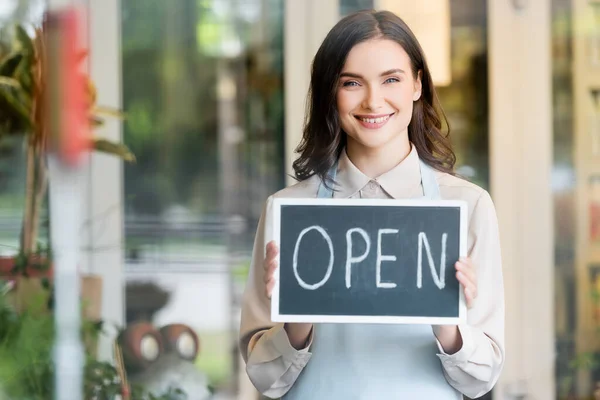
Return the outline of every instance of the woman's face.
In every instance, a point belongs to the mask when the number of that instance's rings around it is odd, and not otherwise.
[[[412,114],[414,101],[418,100],[421,94],[421,77],[413,77],[410,59],[405,50],[396,42],[386,39],[374,39],[357,44],[352,48],[343,67],[337,92],[337,105],[341,127],[348,136],[348,146],[354,150],[370,152],[380,150],[385,146],[403,146],[408,144],[408,127]]]

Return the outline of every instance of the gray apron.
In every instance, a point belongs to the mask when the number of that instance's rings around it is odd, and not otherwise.
[[[378,324],[315,324],[313,343],[310,350],[313,355],[290,390],[282,399],[289,400],[373,400],[396,399],[435,400],[458,400],[462,398],[461,394],[449,385],[443,374],[441,362],[436,355],[439,351],[430,325]],[[440,199],[439,187],[432,168],[420,160],[421,181],[424,193],[423,199]],[[332,198],[334,193],[321,183],[316,197],[323,198]],[[327,173],[331,179],[335,180],[337,164]]]

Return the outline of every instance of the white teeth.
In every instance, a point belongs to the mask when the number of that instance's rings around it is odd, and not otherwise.
[[[383,122],[389,119],[389,114],[388,116],[376,118],[358,118],[361,120],[367,123],[376,123],[378,124]]]

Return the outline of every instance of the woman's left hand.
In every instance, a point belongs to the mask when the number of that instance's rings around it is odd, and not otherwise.
[[[469,257],[462,257],[455,263],[456,277],[463,287],[467,307],[470,308],[474,305],[474,301],[477,296],[477,278],[476,269]],[[434,333],[444,350],[448,354],[454,354],[462,348],[462,338],[457,325],[434,325],[433,328]]]
[[[470,308],[473,306],[478,293],[477,286],[477,275],[475,266],[473,264],[471,259],[467,257],[461,257],[455,265],[456,271],[456,276],[459,282],[462,284],[466,301],[467,303],[467,307]]]

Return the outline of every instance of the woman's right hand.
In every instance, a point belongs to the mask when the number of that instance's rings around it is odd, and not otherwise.
[[[266,246],[266,255],[263,267],[264,267],[264,278],[266,294],[269,299],[270,299],[272,295],[272,291],[275,284],[274,270],[278,267],[277,256],[279,253],[279,249],[275,241],[270,241]]]
[[[264,269],[264,278],[266,295],[270,299],[272,295],[273,288],[275,284],[274,270],[278,267],[277,257],[279,253],[279,248],[274,240],[266,244],[266,254],[263,267]],[[284,328],[287,333],[291,345],[298,350],[305,348],[312,329],[312,324],[306,323],[285,323]]]

